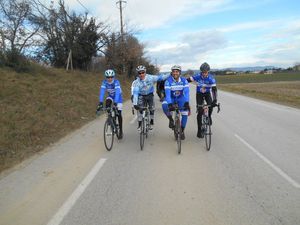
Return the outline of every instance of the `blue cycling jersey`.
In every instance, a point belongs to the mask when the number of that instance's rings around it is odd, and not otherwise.
[[[166,100],[168,104],[174,103],[176,99],[176,101],[185,102],[189,102],[189,88],[188,81],[183,77],[179,77],[178,83],[171,75],[165,82],[165,88]]]
[[[121,88],[120,83],[118,80],[114,79],[110,84],[107,80],[103,80],[100,91],[99,98],[99,102],[103,102],[104,97],[105,93],[106,91],[109,97],[113,99],[115,103],[122,103],[122,92]]]
[[[199,73],[189,78],[193,81],[195,81],[197,82],[197,86],[196,91],[202,93],[208,93],[210,92],[212,87],[216,86],[216,81],[213,75],[209,73],[207,77],[203,77],[201,73]]]

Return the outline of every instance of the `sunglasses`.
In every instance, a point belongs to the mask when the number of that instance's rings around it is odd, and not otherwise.
[[[143,72],[138,72],[139,76],[141,74],[145,74],[145,71],[141,71]]]
[[[105,77],[108,79],[112,79],[114,77]]]

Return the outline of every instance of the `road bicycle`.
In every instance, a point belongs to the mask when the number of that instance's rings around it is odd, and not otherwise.
[[[219,113],[220,109],[220,103],[219,103],[215,105],[201,104],[203,105],[197,105],[197,112],[201,110],[202,110],[202,116],[201,118],[202,122],[201,131],[205,138],[206,150],[209,151],[211,146],[211,136],[212,134],[211,129],[211,125],[209,117],[209,108],[212,107],[218,107],[218,109],[217,113]]]
[[[143,106],[139,108],[139,112],[140,111],[142,115],[142,119],[140,129],[140,147],[142,151],[144,147],[145,138],[149,137],[148,136],[148,133],[150,129],[150,111],[148,106]]]
[[[182,134],[181,123],[180,117],[181,119],[181,115],[179,107],[177,103],[175,103],[174,106],[174,112],[176,113],[173,113],[174,129],[173,128],[174,134],[174,136],[177,143],[177,149],[179,155],[181,152],[181,138]]]
[[[112,107],[103,108],[103,111],[106,111],[107,118],[104,125],[104,133],[103,131],[104,139],[104,143],[107,150],[109,151],[112,149],[114,141],[115,134],[118,139],[120,138],[120,129],[118,119],[118,111],[117,107],[113,105]]]

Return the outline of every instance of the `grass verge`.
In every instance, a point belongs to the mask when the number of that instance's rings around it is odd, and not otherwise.
[[[73,130],[78,128],[95,118],[95,111],[98,100],[99,87],[103,78],[102,74],[89,73],[77,71],[72,72],[56,69],[47,69],[36,66],[33,73],[17,73],[12,70],[5,68],[0,68],[0,87],[1,85],[0,98],[1,116],[0,121],[1,125],[0,148],[0,171],[9,168],[27,158],[40,151],[50,144],[55,142]],[[120,79],[124,95],[124,99],[128,99],[130,94],[131,79]]]
[[[300,81],[282,81],[284,82],[279,82],[257,83],[246,83],[224,84],[218,84],[218,87],[223,90],[240,94],[261,99],[293,107],[300,108]]]

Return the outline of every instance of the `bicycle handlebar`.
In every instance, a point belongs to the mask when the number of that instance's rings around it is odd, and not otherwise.
[[[147,106],[140,106],[139,109],[141,111],[149,109],[149,107]]]
[[[116,117],[118,114],[118,108],[117,107],[113,105],[114,106],[106,107],[102,107],[100,111],[104,111],[108,113],[111,113],[112,111],[116,111],[115,112]]]
[[[103,111],[107,111],[111,109],[112,111],[113,109],[113,107],[104,107],[100,110]]]
[[[170,110],[173,111],[177,111],[178,109],[178,111],[182,110],[186,110],[183,108],[179,108],[179,107],[178,103],[174,103],[174,110]]]
[[[218,107],[217,113],[221,112],[220,111],[220,103],[219,103],[215,105],[203,104],[201,105],[197,105],[197,109],[206,107],[210,107],[215,108],[213,107]]]

